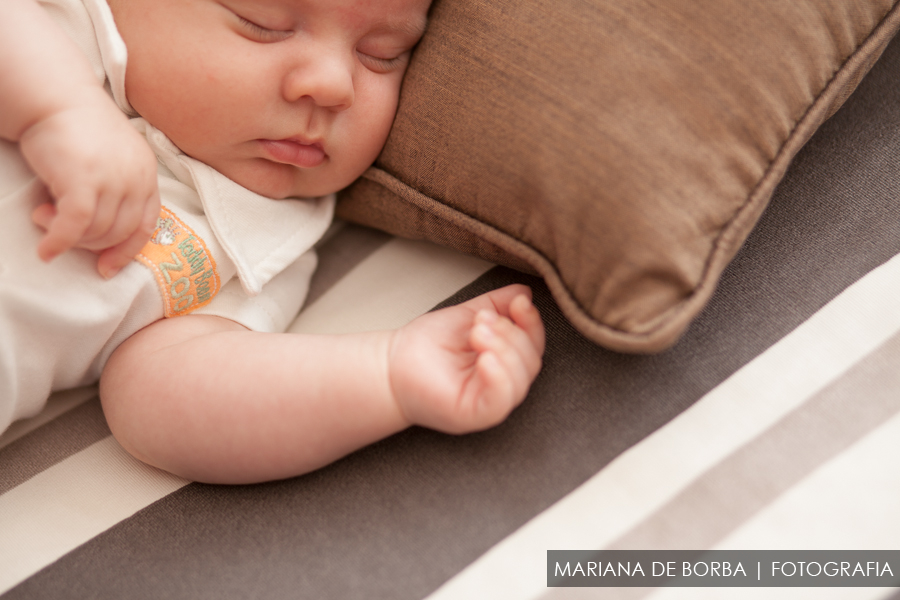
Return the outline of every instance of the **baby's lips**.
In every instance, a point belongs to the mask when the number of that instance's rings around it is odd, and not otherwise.
[[[294,139],[284,139],[282,140],[260,140],[261,144],[267,153],[277,162],[293,165],[302,168],[315,168],[322,164],[327,157],[320,142],[305,143]]]

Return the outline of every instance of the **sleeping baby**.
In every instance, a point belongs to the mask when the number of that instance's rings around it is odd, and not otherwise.
[[[545,332],[525,286],[509,286],[419,318],[399,330],[340,336],[282,334],[301,306],[315,262],[313,246],[330,224],[335,192],[351,183],[374,161],[387,138],[410,53],[424,32],[429,0],[55,0],[5,0],[0,7],[0,361],[0,432],[14,420],[39,413],[51,391],[99,382],[102,406],[114,436],[135,457],[188,479],[228,483],[270,480],[302,474],[414,424],[452,433],[475,431],[498,424],[523,400],[541,365]]]

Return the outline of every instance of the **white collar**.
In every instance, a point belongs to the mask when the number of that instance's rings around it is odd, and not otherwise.
[[[331,224],[335,200],[335,194],[313,199],[294,199],[274,200],[255,193],[232,181],[211,167],[186,155],[160,131],[140,117],[131,121],[145,137],[159,159],[174,175],[176,179],[194,189],[199,196],[204,215],[219,243],[234,263],[244,290],[251,295],[257,295],[268,281],[313,247]]]

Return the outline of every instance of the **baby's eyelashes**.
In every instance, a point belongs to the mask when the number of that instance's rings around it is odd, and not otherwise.
[[[409,58],[409,52],[405,53],[393,58],[382,58],[365,53],[358,50],[357,53],[363,65],[370,70],[374,72],[384,74],[405,68]]]
[[[262,43],[275,43],[289,38],[294,32],[290,29],[284,30],[268,28],[235,13],[235,15],[238,19],[241,27],[244,31],[249,39]]]

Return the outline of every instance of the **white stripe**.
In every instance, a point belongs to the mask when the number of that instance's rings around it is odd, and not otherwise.
[[[844,451],[823,464],[723,540],[717,547],[749,549],[820,549],[897,550],[900,534],[900,413],[888,420]]]
[[[492,599],[525,600],[546,594],[546,550],[551,549],[601,549],[643,521],[709,468],[786,415],[900,330],[900,310],[896,309],[900,291],[900,257],[895,257],[851,286],[787,336],[725,381],[693,406],[620,456],[587,482],[511,535],[432,594],[428,600]]]
[[[822,465],[718,544],[717,549],[774,550],[835,550],[896,550],[900,534],[900,513],[896,510],[900,492],[900,415],[896,415],[843,452]],[[896,588],[821,588],[802,590],[787,588],[770,588],[763,590],[729,590],[728,598],[762,598],[776,600],[810,597],[821,599],[872,600],[889,597],[897,592]],[[671,588],[654,593],[651,600],[717,600],[723,597],[721,589],[710,588],[678,589]]]
[[[294,333],[336,334],[391,329],[402,326],[473,281],[494,265],[426,242],[393,239],[371,254],[301,313],[289,330]]]
[[[107,437],[48,469],[0,497],[0,593],[4,592],[62,556],[141,509],[186,485],[186,481],[143,464],[126,453],[112,437]]]

